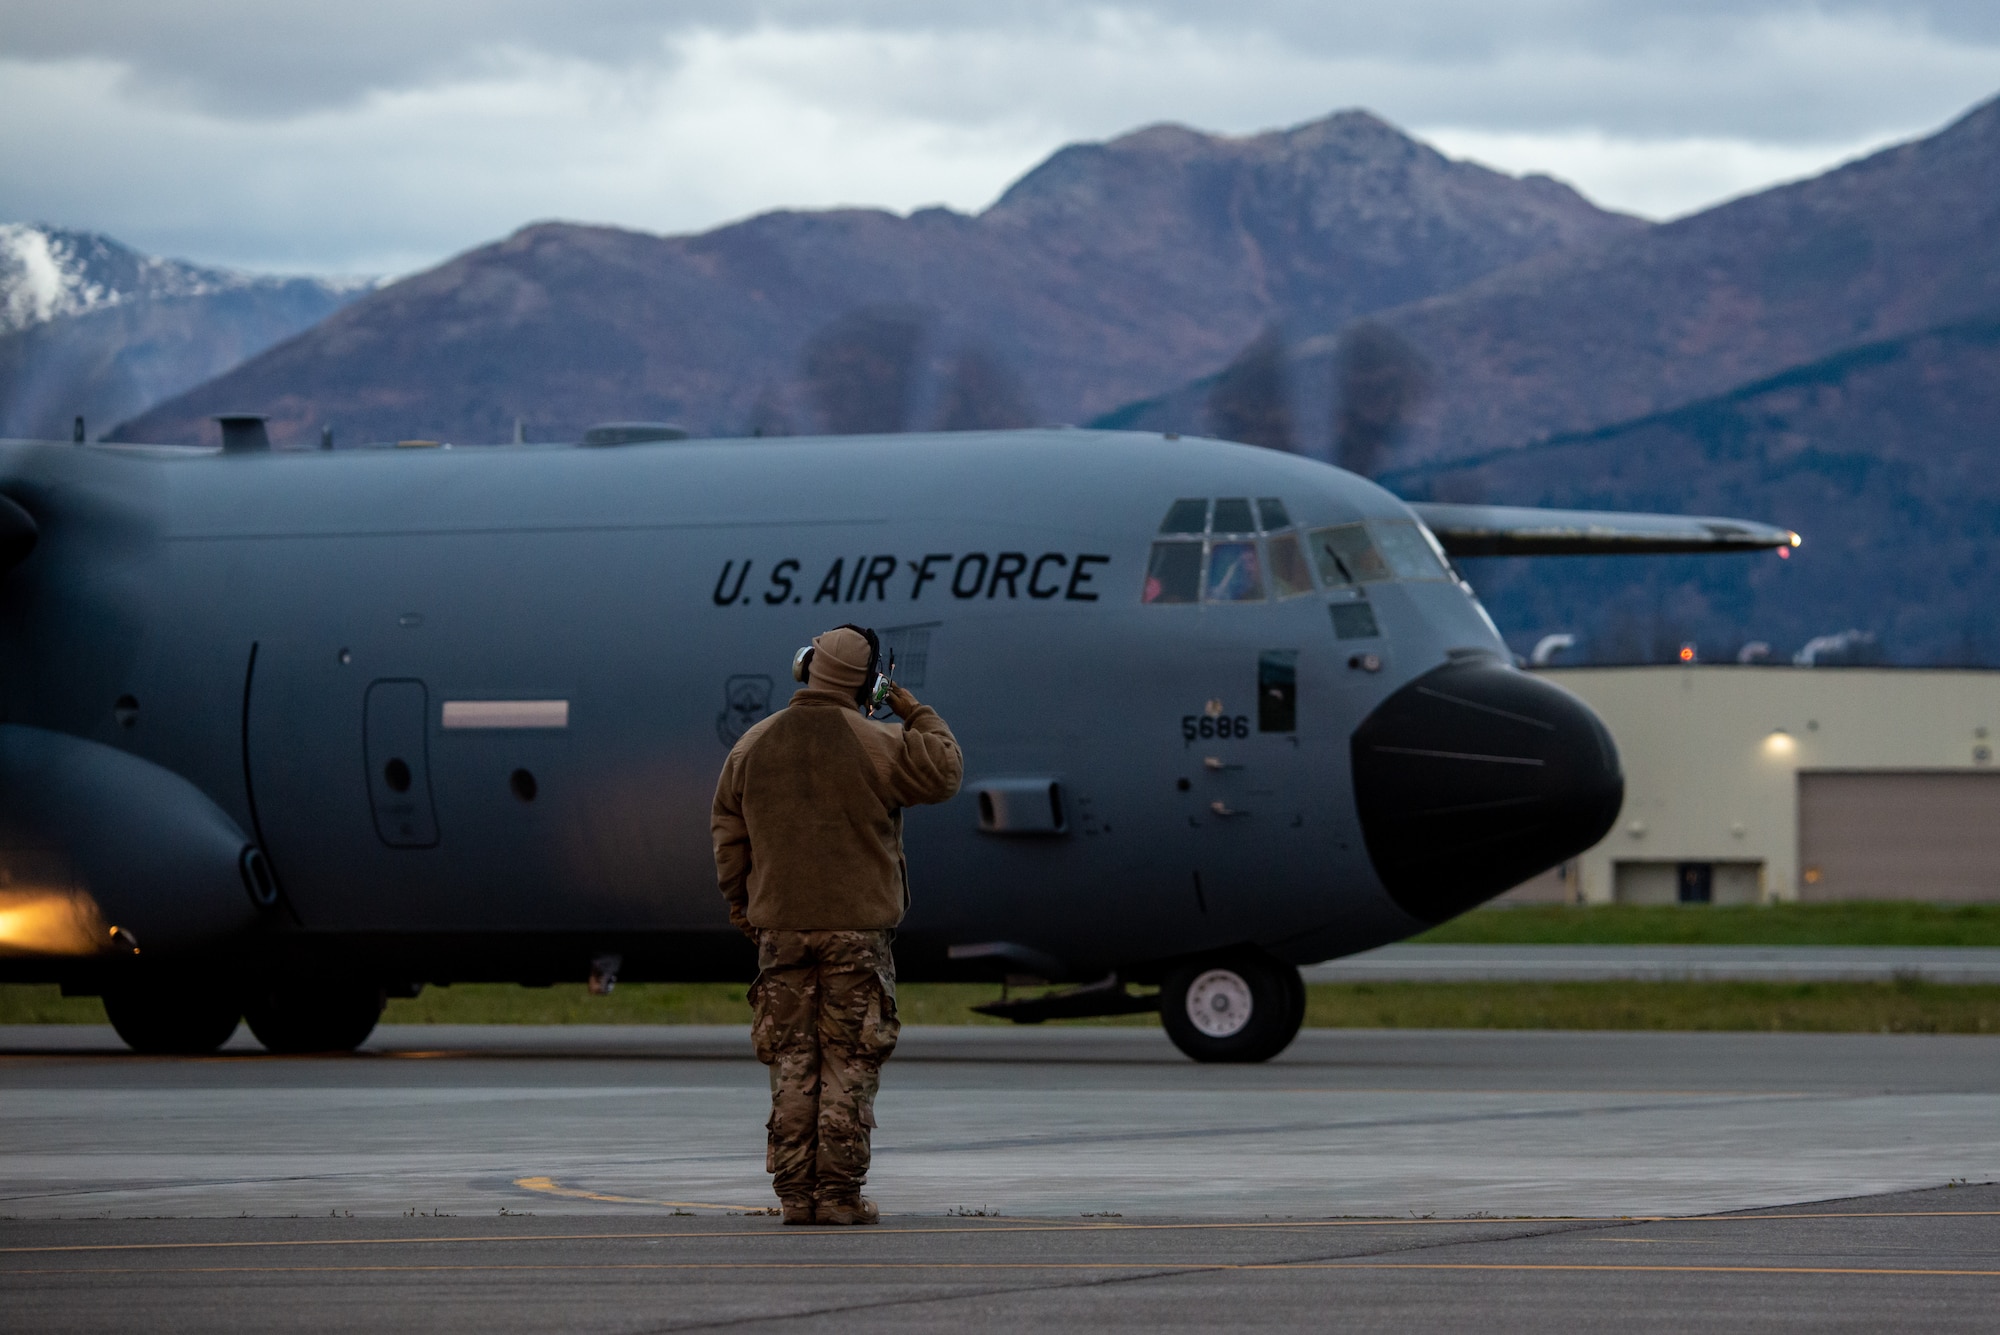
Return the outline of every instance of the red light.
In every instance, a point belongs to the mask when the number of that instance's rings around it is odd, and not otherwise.
[[[1780,559],[1788,560],[1791,555],[1791,548],[1787,547],[1781,547],[1777,549],[1777,554]]]
[[[1679,651],[1679,657],[1682,662],[1692,662],[1695,658],[1695,649],[1693,645],[1683,645]]]

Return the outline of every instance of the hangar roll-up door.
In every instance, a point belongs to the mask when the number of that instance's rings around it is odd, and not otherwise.
[[[2000,772],[1800,772],[1799,779],[1800,898],[1809,901],[1872,899],[1947,901],[2000,900]]]

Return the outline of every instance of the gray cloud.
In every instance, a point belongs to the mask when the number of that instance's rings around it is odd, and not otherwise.
[[[1080,7],[1055,0],[992,0],[980,5],[892,0],[643,3],[639,0],[350,0],[337,7],[226,0],[0,0],[0,218],[42,219],[107,230],[159,251],[267,267],[394,269],[429,261],[538,217],[573,217],[684,231],[769,207],[847,203],[980,205],[1054,146],[1165,119],[1236,133],[1299,122],[1356,104],[1512,170],[1551,169],[1611,203],[1665,215],[1933,127],[2000,86],[2000,6],[1956,0],[1691,0],[1669,7],[1604,0],[1239,1],[1165,0]]]
[[[562,6],[533,0],[406,0],[350,0],[338,5],[271,5],[250,0],[187,0],[167,6],[140,0],[96,0],[88,6],[40,0],[5,0],[0,5],[0,54],[27,61],[103,60],[123,66],[134,90],[146,96],[236,117],[285,116],[350,105],[371,93],[399,91],[490,74],[513,52],[532,51],[616,67],[663,58],[666,35],[689,26],[684,18],[664,19],[659,5],[626,0]]]
[[[1224,45],[1260,38],[1296,57],[1434,71],[1443,83],[1465,73],[1550,65],[1640,72],[1637,82],[1522,78],[1502,105],[1481,92],[1481,117],[1516,128],[1585,122],[1633,132],[1687,131],[1690,120],[1729,120],[1737,132],[1790,138],[1851,132],[1897,90],[1861,84],[1805,89],[1784,78],[1765,86],[1728,68],[1732,51],[1754,56],[1773,25],[1811,24],[1927,36],[1941,45],[2000,45],[2000,8],[1985,0],[1688,0],[1672,6],[1634,6],[1627,0],[1442,0],[1385,6],[1377,0],[1247,0],[1222,8],[1202,0],[1156,0],[1081,8],[1058,0],[1012,0],[954,5],[916,0],[767,0],[752,4],[689,0],[669,6],[638,0],[350,0],[340,5],[271,5],[261,0],[92,0],[0,0],[0,55],[25,61],[104,60],[123,66],[135,92],[236,117],[286,116],[350,105],[368,95],[504,74],[526,53],[602,66],[608,71],[671,70],[674,39],[696,30],[739,34],[760,28],[935,35],[978,33],[1008,38],[1125,28],[1178,29]],[[1642,77],[1649,65],[1672,77],[1660,82]]]

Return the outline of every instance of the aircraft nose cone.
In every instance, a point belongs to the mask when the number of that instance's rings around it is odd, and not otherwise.
[[[1623,781],[1615,746],[1601,721],[1579,699],[1559,688],[1493,659],[1449,663],[1409,683],[1378,705],[1351,738],[1354,787],[1362,830],[1372,862],[1390,895],[1410,915],[1432,923],[1452,917],[1590,847],[1610,829],[1622,804]]]

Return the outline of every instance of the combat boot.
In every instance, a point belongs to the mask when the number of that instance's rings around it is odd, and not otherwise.
[[[821,1221],[817,1218],[815,1202],[809,1198],[781,1200],[782,1222],[787,1225],[811,1225]]]
[[[857,1196],[838,1201],[819,1203],[817,1209],[817,1223],[825,1225],[873,1225],[879,1221],[879,1209],[872,1200]]]

